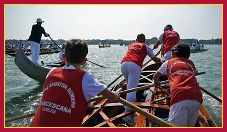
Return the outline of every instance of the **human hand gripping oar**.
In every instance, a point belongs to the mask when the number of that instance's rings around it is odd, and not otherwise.
[[[64,50],[51,38],[50,35],[48,36],[57,47],[64,53]],[[103,66],[93,62],[89,60],[86,60],[89,62],[96,65],[101,67],[105,68],[107,68]]]

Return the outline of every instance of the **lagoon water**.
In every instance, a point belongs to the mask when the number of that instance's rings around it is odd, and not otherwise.
[[[42,84],[30,78],[20,71],[18,67],[14,63],[14,57],[5,54],[5,118],[10,118],[34,112],[36,111],[40,98],[42,94]],[[192,53],[189,59],[193,60],[199,72],[206,72],[205,74],[197,76],[198,81],[200,86],[222,99],[223,92],[222,89],[222,78],[223,74],[222,63],[222,45],[206,45],[204,46],[210,49],[206,51],[198,53]],[[106,67],[107,68],[103,68],[88,62],[88,64],[84,67],[84,70],[89,71],[101,82],[107,85],[117,78],[121,74],[120,69],[120,62],[127,50],[127,46],[113,45],[109,48],[100,48],[96,45],[89,45],[89,52],[87,58],[91,61]],[[222,118],[222,104],[217,101],[208,95],[204,93],[203,94],[204,105],[210,114],[217,125],[221,127],[223,125]],[[7,127],[20,126],[29,126],[31,119],[30,117],[8,122],[4,125]],[[39,59],[45,62],[53,62],[59,60],[58,53],[54,54],[41,55]],[[113,86],[120,82],[124,78],[122,77],[111,86]],[[159,50],[157,49],[153,51],[156,54]],[[144,62],[150,59],[146,58]],[[150,46],[153,47],[153,45]]]

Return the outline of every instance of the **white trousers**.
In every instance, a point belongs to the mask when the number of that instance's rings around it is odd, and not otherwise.
[[[38,63],[40,51],[40,44],[36,42],[32,41],[28,42],[30,43],[31,54],[32,54],[31,58],[33,63]]]
[[[132,62],[126,62],[122,63],[121,67],[121,71],[124,76],[125,80],[126,78],[127,84],[127,90],[134,88],[138,86],[141,72],[141,67],[140,67],[136,64]],[[136,100],[136,92],[131,92],[126,95],[126,100],[130,102],[135,102]],[[127,112],[129,110],[130,110],[129,108],[125,107]]]
[[[190,127],[194,127],[196,123],[200,107],[200,103],[196,100],[183,100],[185,101],[181,101],[175,104],[170,107],[169,118],[169,123],[173,125],[174,126],[185,127],[189,126]]]

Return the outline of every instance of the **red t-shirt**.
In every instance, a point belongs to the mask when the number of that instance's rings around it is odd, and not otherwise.
[[[199,85],[195,76],[196,74],[196,69],[194,63],[190,60],[186,58],[174,58],[170,60],[169,59],[167,66],[167,76],[169,80],[170,84],[171,98],[170,104],[172,105],[180,101],[188,99],[197,100],[201,103],[203,102],[202,98],[202,94]]]
[[[168,52],[168,51],[172,51],[171,50],[174,46],[180,42],[180,38],[179,34],[175,31],[171,30],[168,30],[163,33],[163,37],[164,51],[163,50],[164,54]]]
[[[36,127],[36,126],[43,127],[76,127],[81,126],[84,117],[86,112],[88,103],[85,98],[83,93],[82,86],[82,81],[84,74],[85,76],[85,71],[78,69],[66,69],[58,68],[50,72],[50,73],[46,80],[44,84],[43,91],[43,96],[40,104],[32,122],[31,126]]]
[[[146,44],[145,43],[141,43],[135,42],[136,43],[132,43],[128,48],[128,50],[126,56],[122,59],[121,63],[126,62],[133,62],[135,63],[142,68],[143,62],[147,54]]]

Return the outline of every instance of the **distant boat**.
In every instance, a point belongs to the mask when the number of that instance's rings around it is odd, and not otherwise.
[[[207,48],[205,48],[203,44],[201,44],[198,42],[192,42],[194,43],[189,44],[190,48],[190,52],[193,53],[195,53],[205,51],[209,49]]]
[[[103,44],[99,43],[99,48],[102,48],[111,47],[110,44]]]

